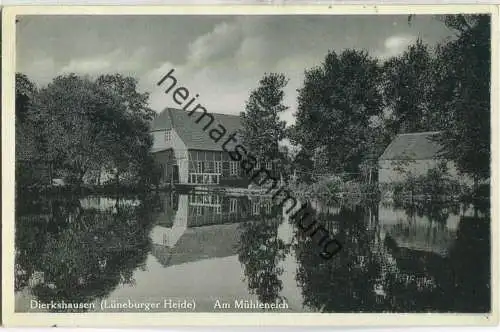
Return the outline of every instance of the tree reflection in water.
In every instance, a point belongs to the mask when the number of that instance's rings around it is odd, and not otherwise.
[[[337,214],[331,215],[324,213],[318,213],[316,217],[318,221],[326,225],[326,228],[330,229],[337,240],[343,245],[343,249],[330,260],[323,260],[315,251],[315,244],[304,236],[300,238],[294,245],[295,252],[299,265],[297,273],[297,281],[302,290],[305,305],[317,311],[326,312],[344,312],[359,311],[363,308],[374,308],[377,304],[373,295],[369,294],[366,290],[371,288],[375,281],[379,267],[370,246],[375,236],[373,231],[367,230],[364,218],[365,212],[363,208],[341,208]]]
[[[446,203],[434,201],[430,201],[426,202],[422,201],[411,202],[407,201],[401,202],[395,202],[394,208],[404,210],[409,218],[420,217],[424,217],[428,218],[430,222],[435,222],[443,225],[445,224],[450,214],[459,214],[464,211],[460,211],[461,204],[457,202],[448,202]]]
[[[256,294],[261,302],[270,303],[284,299],[280,295],[283,285],[280,277],[283,273],[283,268],[279,266],[284,259],[289,249],[282,239],[278,238],[278,229],[281,218],[275,208],[269,215],[262,208],[260,214],[255,216],[256,220],[240,223],[241,233],[240,247],[238,249],[238,257],[243,267],[250,293]]]
[[[299,266],[297,273],[297,281],[302,289],[304,304],[318,311],[328,312],[487,312],[490,307],[489,281],[490,275],[489,217],[460,217],[457,230],[448,249],[444,254],[439,252],[427,242],[428,247],[416,245],[410,241],[423,240],[419,238],[411,238],[413,230],[416,214],[427,219],[427,225],[420,226],[423,232],[416,235],[426,238],[436,238],[436,232],[441,233],[451,213],[460,213],[456,206],[434,204],[427,206],[405,206],[407,219],[389,230],[381,228],[381,220],[368,220],[371,216],[378,215],[377,206],[350,208],[342,207],[338,213],[329,215],[319,214],[318,218],[331,225],[337,238],[343,245],[343,250],[330,261],[321,260],[314,252],[313,244],[305,239],[297,241],[294,246]]]
[[[29,285],[34,296],[42,302],[59,301],[72,302],[90,302],[104,297],[121,284],[134,284],[133,271],[144,263],[150,248],[148,233],[152,225],[147,200],[141,199],[139,206],[129,205],[124,200],[116,199],[115,205],[104,209],[91,207],[83,208],[78,198],[58,198],[49,199],[33,198],[18,201],[16,225],[16,266],[15,289],[20,290]]]

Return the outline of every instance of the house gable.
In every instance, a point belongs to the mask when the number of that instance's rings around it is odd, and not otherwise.
[[[179,137],[184,143],[187,149],[194,150],[223,151],[222,146],[226,139],[231,133],[240,131],[241,126],[240,117],[237,115],[210,113],[214,118],[213,123],[205,130],[202,128],[208,123],[207,116],[196,124],[196,120],[203,116],[203,112],[195,112],[190,117],[189,113],[183,110],[171,108],[167,108],[156,116],[152,123],[152,131],[155,132],[157,131],[174,130]],[[226,129],[226,133],[219,142],[215,142],[209,135],[209,131],[215,128],[219,129],[218,123]]]

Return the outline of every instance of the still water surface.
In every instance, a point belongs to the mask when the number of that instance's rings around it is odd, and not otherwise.
[[[233,197],[210,194],[183,194],[163,193],[139,197],[22,197],[16,203],[16,267],[15,272],[16,312],[44,311],[31,306],[33,300],[44,302],[56,301],[94,303],[96,312],[104,299],[107,303],[132,301],[138,303],[162,302],[166,299],[195,301],[194,311],[255,311],[255,309],[234,309],[234,301],[287,302],[287,312],[488,312],[490,308],[490,217],[467,205],[424,204],[399,207],[375,204],[327,207],[315,204],[316,216],[343,245],[342,251],[329,261],[318,256],[318,248],[267,199],[260,197]],[[233,304],[229,309],[213,308],[217,300]],[[161,307],[150,311],[175,311]],[[108,307],[105,311],[128,311]]]

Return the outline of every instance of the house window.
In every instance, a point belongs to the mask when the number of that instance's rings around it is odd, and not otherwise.
[[[171,130],[166,130],[165,133],[165,140],[166,142],[170,142],[172,138],[172,134]]]
[[[252,214],[255,215],[259,215],[260,213],[260,206],[259,202],[252,202]]]
[[[266,162],[266,169],[268,170],[272,170],[272,162]]]
[[[215,173],[220,174],[222,173],[222,162],[220,161],[216,161],[215,164]]]
[[[231,198],[230,201],[229,212],[232,213],[236,213],[237,211],[237,204],[238,202],[236,198]]]
[[[197,173],[202,173],[203,171],[203,163],[202,161],[198,161],[197,164]]]
[[[196,206],[195,209],[194,214],[198,216],[204,215],[203,214],[203,206]]]
[[[230,163],[230,175],[233,176],[237,176],[238,174],[238,162],[232,161]]]
[[[206,161],[205,163],[204,161],[204,172],[207,173],[213,173],[214,171],[214,167],[215,167],[214,163],[210,161]]]
[[[161,179],[163,180],[164,178],[165,173],[164,164],[160,164]]]

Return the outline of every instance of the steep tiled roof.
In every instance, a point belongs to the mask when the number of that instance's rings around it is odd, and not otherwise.
[[[415,133],[399,134],[387,147],[379,159],[382,160],[392,160],[409,159],[418,160],[435,159],[439,158],[439,155],[441,148],[440,144],[432,140],[439,132],[423,132],[419,133]]]
[[[190,116],[188,112],[183,110],[171,108],[167,108],[156,116],[151,125],[152,130],[170,129],[174,128],[177,133],[186,145],[188,149],[222,151],[222,145],[230,134],[240,129],[240,119],[239,115],[233,115],[214,113],[208,112],[214,117],[214,121],[210,127],[204,132],[203,128],[208,122],[208,115],[198,123],[194,122],[204,113],[200,112],[196,112]],[[226,135],[216,144],[209,135],[209,131],[214,128],[218,128],[217,124],[222,125],[227,131]]]

